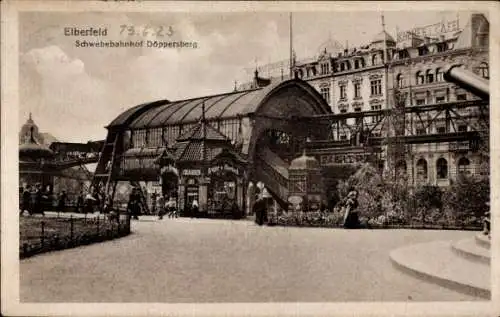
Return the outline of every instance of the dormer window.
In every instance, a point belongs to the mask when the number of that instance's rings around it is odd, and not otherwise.
[[[427,55],[429,52],[428,48],[426,47],[428,46],[422,46],[424,47],[419,47],[418,50],[418,55],[421,56]]]

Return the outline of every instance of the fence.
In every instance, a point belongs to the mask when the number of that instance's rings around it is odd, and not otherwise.
[[[70,248],[118,238],[130,234],[130,217],[125,214],[118,214],[115,218],[104,215],[85,215],[84,217],[71,214],[59,214],[55,216],[31,217],[20,217],[20,258],[26,258],[41,253]]]

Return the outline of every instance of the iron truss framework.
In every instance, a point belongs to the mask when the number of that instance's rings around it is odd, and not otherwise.
[[[339,158],[339,154],[350,154],[347,162],[342,159],[329,159],[325,156],[321,158],[322,164],[334,163],[352,163],[356,161],[373,159],[376,153],[375,159],[379,159],[384,147],[393,143],[402,143],[405,147],[405,151],[409,151],[409,145],[416,144],[439,143],[450,142],[450,150],[457,149],[463,149],[464,142],[468,142],[468,149],[476,152],[480,144],[487,145],[489,138],[489,100],[477,100],[459,101],[407,107],[404,110],[404,119],[397,121],[404,122],[403,129],[391,129],[394,119],[395,111],[399,111],[398,115],[402,114],[402,110],[387,109],[336,114],[318,115],[300,119],[302,124],[309,129],[307,135],[313,135],[312,130],[321,127],[329,127],[328,139],[318,140],[308,140],[307,144],[308,152],[313,155],[330,154]],[[349,136],[342,139],[338,136]]]

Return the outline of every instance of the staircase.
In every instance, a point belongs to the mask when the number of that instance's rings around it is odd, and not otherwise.
[[[288,164],[276,154],[266,147],[259,151],[255,163],[256,179],[264,183],[270,193],[280,206],[286,210],[288,207]]]
[[[139,189],[140,195],[140,202],[141,209],[143,214],[148,214],[150,213],[149,206],[148,206],[146,194],[144,192],[142,187],[138,181],[130,181],[130,184],[135,187]]]
[[[98,190],[101,186],[105,186],[105,193],[108,194],[110,184],[113,171],[114,168],[119,137],[119,133],[115,131],[110,131],[104,143],[97,165],[92,181],[89,191],[93,191]]]
[[[491,259],[490,240],[481,233],[477,233],[469,238],[456,241],[437,241],[428,243],[418,244],[394,250],[390,254],[391,260],[396,267],[404,272],[413,276],[454,290],[460,292],[487,299],[491,298],[491,267],[490,263]]]

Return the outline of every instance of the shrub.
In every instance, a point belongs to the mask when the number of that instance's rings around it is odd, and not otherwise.
[[[485,179],[476,179],[472,177],[461,177],[452,183],[443,196],[443,204],[448,213],[452,214],[458,225],[480,225],[481,218],[489,208],[486,204],[490,198],[490,187],[489,180]]]

